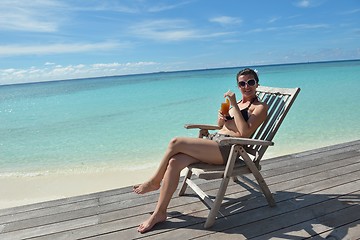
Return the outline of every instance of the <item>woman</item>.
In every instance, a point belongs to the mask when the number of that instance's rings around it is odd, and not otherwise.
[[[229,115],[225,116],[219,111],[218,120],[218,126],[222,128],[218,132],[207,139],[199,138],[175,138],[171,140],[163,158],[154,176],[149,181],[133,187],[133,191],[138,194],[142,194],[159,189],[162,181],[159,198],[154,212],[149,218],[138,227],[138,232],[143,233],[152,229],[155,224],[165,221],[167,217],[167,208],[172,196],[176,189],[179,181],[181,170],[193,163],[202,162],[221,165],[226,163],[231,145],[219,145],[218,141],[225,137],[231,136],[236,137],[250,137],[253,132],[263,123],[267,116],[268,106],[257,99],[256,94],[256,89],[258,86],[258,77],[256,72],[251,69],[244,69],[237,74],[237,81],[238,87],[242,95],[241,101],[237,102],[235,93],[229,91],[224,94],[224,97],[229,99],[232,107],[229,112]]]

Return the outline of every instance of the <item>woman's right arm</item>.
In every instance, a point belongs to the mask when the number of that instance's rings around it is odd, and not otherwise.
[[[223,127],[225,123],[225,118],[223,114],[219,111],[218,114],[218,124],[216,124],[220,127]]]

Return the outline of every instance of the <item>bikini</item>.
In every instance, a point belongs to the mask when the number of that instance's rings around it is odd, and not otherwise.
[[[245,108],[241,110],[240,111],[245,121],[248,121],[249,117],[248,113],[248,109],[249,109],[253,102],[257,100],[257,97],[253,98],[248,106],[248,107]],[[226,115],[226,120],[233,120],[234,118],[235,117],[227,116]],[[240,103],[243,101],[241,100],[239,103]]]
[[[218,143],[221,154],[224,161],[224,163],[225,165],[227,161],[230,154],[231,146],[232,145],[226,144],[221,144],[220,142],[221,140],[232,136],[230,135],[218,133],[213,133],[215,134],[210,134],[207,138],[214,141]],[[240,110],[243,117],[245,121],[248,121],[249,117],[248,111],[253,102],[257,101],[257,97],[256,97],[252,99],[249,105],[245,108],[241,110]],[[226,116],[226,121],[229,121],[234,119],[234,117],[228,116]],[[239,102],[240,103],[242,100]]]

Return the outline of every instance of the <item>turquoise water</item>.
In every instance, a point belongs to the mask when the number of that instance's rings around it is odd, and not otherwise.
[[[216,122],[218,108],[223,100],[223,93],[230,89],[237,92],[235,77],[240,68],[146,74],[30,84],[0,86],[0,176],[40,175],[55,172],[86,172],[105,171],[113,169],[144,169],[156,166],[165,150],[169,140],[175,136],[197,136],[197,131],[183,129],[184,123],[205,123],[212,124]],[[288,87],[300,87],[302,91],[274,140],[276,145],[270,148],[265,158],[358,139],[360,135],[359,119],[360,115],[358,98],[360,89],[360,61],[345,61],[341,62],[314,63],[267,66],[258,66],[261,84],[265,86]]]

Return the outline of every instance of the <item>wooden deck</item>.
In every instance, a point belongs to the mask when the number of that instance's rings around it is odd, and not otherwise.
[[[352,142],[266,160],[262,163],[262,173],[274,195],[277,203],[276,207],[270,209],[262,195],[247,185],[231,182],[225,197],[225,205],[221,210],[224,216],[220,215],[211,229],[202,229],[209,210],[188,189],[186,196],[180,197],[174,195],[169,208],[169,218],[167,222],[157,225],[153,231],[145,234],[139,234],[136,229],[138,224],[145,220],[154,208],[158,197],[158,192],[138,196],[133,193],[130,187],[41,203],[0,210],[0,239],[52,239],[139,239],[255,239],[360,239],[360,140]],[[214,195],[220,181],[200,182],[209,195]]]

